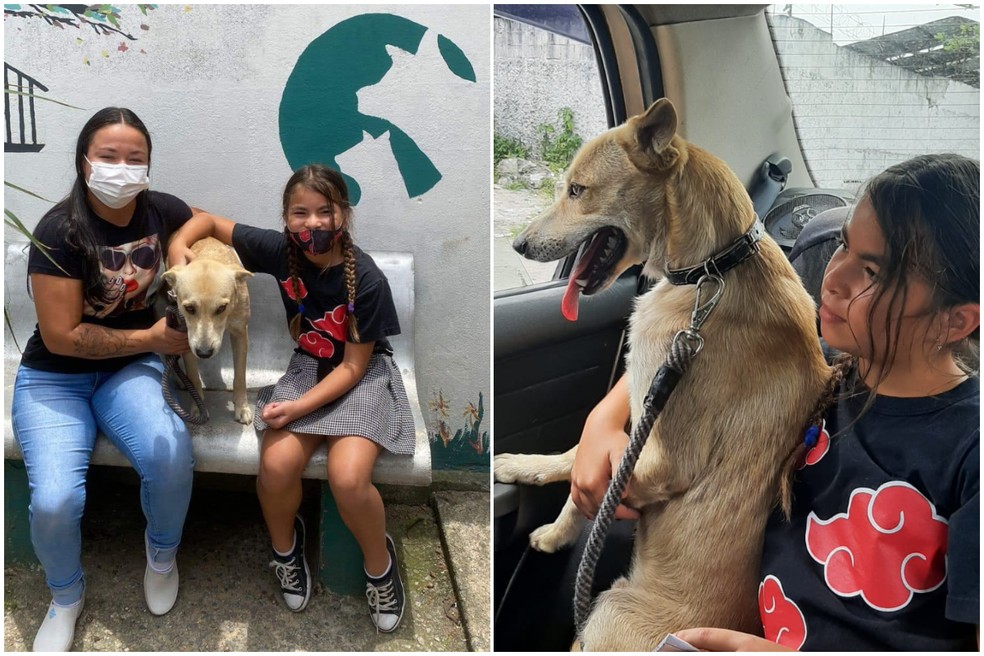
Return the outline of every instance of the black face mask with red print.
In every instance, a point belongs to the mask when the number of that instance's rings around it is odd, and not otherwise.
[[[339,240],[342,234],[342,230],[328,230],[316,229],[314,230],[303,230],[296,233],[288,230],[286,233],[291,242],[297,246],[303,251],[311,255],[322,255],[329,252]]]

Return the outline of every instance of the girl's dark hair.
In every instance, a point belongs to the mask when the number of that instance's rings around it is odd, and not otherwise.
[[[875,308],[887,299],[888,309],[883,328],[887,344],[879,380],[871,388],[871,402],[878,384],[889,372],[898,350],[898,326],[902,319],[904,299],[914,275],[932,287],[932,305],[928,311],[936,312],[969,302],[980,302],[980,162],[957,154],[936,154],[919,156],[889,168],[868,181],[863,194],[869,199],[886,242],[884,263],[878,275],[883,280],[870,304],[868,340],[871,345],[876,328],[872,323]],[[979,327],[968,338],[953,346],[954,358],[966,372],[971,373],[978,371]],[[946,336],[945,332],[936,336],[939,344],[946,344]]]
[[[113,300],[111,293],[103,284],[99,262],[99,255],[93,231],[88,219],[87,183],[84,172],[84,162],[95,133],[104,127],[121,123],[136,128],[146,139],[149,167],[152,148],[151,137],[144,123],[130,109],[119,107],[107,107],[94,114],[83,127],[78,137],[75,155],[76,179],[67,197],[54,206],[46,215],[59,212],[64,212],[66,225],[65,242],[68,247],[81,253],[83,257],[83,298],[91,305],[105,305]]]
[[[323,196],[328,200],[333,212],[336,207],[340,208],[349,220],[342,229],[341,241],[345,264],[345,277],[348,305],[348,330],[351,340],[356,343],[361,341],[358,330],[354,309],[356,294],[356,279],[354,246],[349,230],[351,211],[347,186],[340,173],[321,164],[310,164],[299,168],[291,177],[286,184],[283,195],[283,219],[286,227],[290,200],[296,188],[302,186]],[[288,268],[290,275],[292,290],[299,306],[301,305],[300,285],[297,269],[299,259],[302,255],[300,249],[292,241],[288,240]],[[290,322],[289,327],[292,339],[299,340],[302,317],[300,310]],[[336,219],[332,214],[333,227]]]

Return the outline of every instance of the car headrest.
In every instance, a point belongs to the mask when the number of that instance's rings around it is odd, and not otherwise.
[[[828,209],[818,214],[805,225],[796,240],[789,255],[789,259],[807,290],[818,304],[820,300],[820,290],[824,273],[830,258],[839,245],[838,239],[843,224],[849,215],[851,206]]]

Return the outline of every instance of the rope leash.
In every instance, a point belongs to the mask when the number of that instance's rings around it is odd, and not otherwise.
[[[591,587],[605,538],[613,520],[615,512],[654,424],[675,388],[695,357],[704,347],[699,330],[721,298],[724,288],[723,278],[708,271],[697,283],[696,300],[689,327],[675,334],[666,361],[656,373],[644,402],[642,419],[634,429],[615,475],[610,483],[591,529],[579,566],[575,586],[574,613],[577,632],[583,650],[583,630],[591,608]],[[713,292],[708,291],[707,286],[714,284]]]
[[[209,421],[209,413],[202,398],[186,373],[179,364],[179,355],[167,355],[163,357],[165,367],[161,383],[163,397],[171,409],[184,421],[197,425],[203,425]],[[193,415],[184,409],[176,399],[168,382],[172,373],[182,382],[192,398],[198,410],[198,415]],[[168,290],[168,302],[165,312],[167,326],[178,331],[187,332],[186,324],[176,305],[176,298],[173,290]]]

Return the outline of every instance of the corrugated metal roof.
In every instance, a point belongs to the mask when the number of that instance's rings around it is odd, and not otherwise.
[[[922,75],[945,77],[980,89],[980,48],[949,51],[943,49],[943,42],[937,36],[942,36],[944,40],[965,35],[965,25],[976,26],[979,32],[979,22],[962,17],[952,16],[901,31],[850,44],[845,47],[869,56],[884,60]]]

